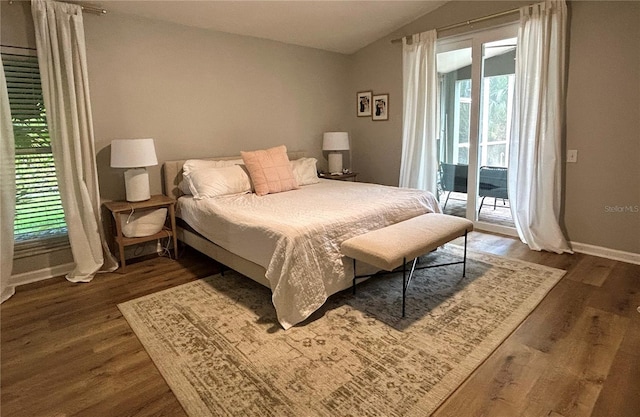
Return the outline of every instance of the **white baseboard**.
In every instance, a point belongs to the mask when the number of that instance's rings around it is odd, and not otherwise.
[[[640,264],[640,254],[612,249],[576,242],[570,242],[572,249],[577,252],[589,255],[597,256],[619,261],[635,264]]]
[[[76,264],[72,262],[38,270],[25,272],[11,276],[11,285],[15,287],[60,276],[65,275],[72,271]],[[156,241],[152,241],[140,245],[132,246],[125,248],[125,256],[127,260],[138,257],[156,253],[161,253],[162,245],[159,250]]]
[[[68,263],[64,264],[58,265],[52,267],[44,268],[39,270],[31,271],[11,276],[11,285],[15,286],[19,286],[64,275],[72,271],[75,266],[75,263]]]

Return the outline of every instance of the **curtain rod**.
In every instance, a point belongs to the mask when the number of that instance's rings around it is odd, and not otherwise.
[[[515,8],[485,16],[453,24],[436,28],[436,32],[444,31],[461,27],[481,22],[492,19],[509,15],[514,14],[520,10],[519,8]],[[391,43],[397,43],[402,42],[403,39],[413,35],[406,35],[399,38],[393,39],[392,38]]]
[[[62,1],[71,4],[75,4],[81,7],[82,11],[85,12],[85,11],[89,13],[100,15],[106,14],[107,10],[100,7],[89,5],[88,4],[76,3],[68,1]],[[15,1],[11,0],[9,2],[10,6],[11,5],[15,3]]]
[[[94,14],[101,15],[107,14],[107,10],[103,8],[95,6],[80,4],[82,3],[75,3],[77,4],[81,7],[82,11],[86,11],[86,12]]]

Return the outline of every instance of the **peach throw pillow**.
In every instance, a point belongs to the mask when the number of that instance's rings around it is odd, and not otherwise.
[[[272,193],[276,193],[299,188],[294,176],[292,168],[286,152],[286,146],[282,145],[270,149],[247,152],[242,151],[241,155],[254,186],[256,194],[260,196]]]

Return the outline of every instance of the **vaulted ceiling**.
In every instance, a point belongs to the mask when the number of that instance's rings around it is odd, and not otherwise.
[[[202,1],[175,0],[171,1],[110,1],[101,3],[93,2],[102,6],[110,13],[123,13],[195,27],[224,32],[255,37],[346,54],[350,54],[389,34],[421,16],[443,5],[446,1],[429,0],[425,1],[384,0],[374,1],[338,1],[324,0],[306,1],[302,0],[286,1]]]

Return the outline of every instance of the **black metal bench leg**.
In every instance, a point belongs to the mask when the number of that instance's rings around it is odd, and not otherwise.
[[[467,251],[467,239],[468,231],[465,230],[465,236],[464,234],[465,239],[464,248],[463,267],[463,272],[462,277],[464,278],[466,275],[466,269]]]
[[[407,286],[408,286],[406,275],[406,258],[403,258],[403,285],[402,306],[402,316],[404,319],[405,315],[406,297]]]
[[[353,285],[352,294],[355,295],[356,293],[356,276],[357,278],[356,269],[356,261],[357,260],[353,259],[353,272],[354,276],[353,281]]]

